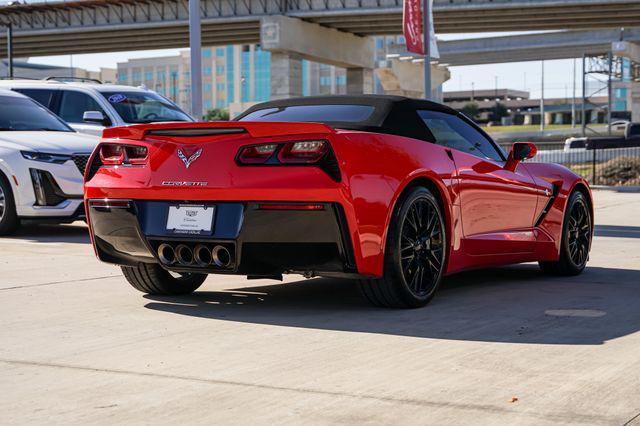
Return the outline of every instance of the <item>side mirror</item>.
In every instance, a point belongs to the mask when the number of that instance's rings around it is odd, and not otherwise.
[[[92,123],[96,123],[102,125],[106,125],[107,121],[102,112],[98,111],[85,111],[83,114],[83,121],[85,122]]]
[[[519,163],[524,160],[532,158],[537,154],[537,148],[535,144],[528,142],[517,142],[513,144],[506,163],[504,168],[511,171],[515,171]]]

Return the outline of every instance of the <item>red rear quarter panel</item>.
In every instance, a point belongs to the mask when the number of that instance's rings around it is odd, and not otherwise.
[[[352,131],[338,132],[334,148],[342,170],[345,188],[350,204],[344,208],[352,212],[351,217],[356,222],[350,228],[356,232],[353,237],[360,252],[362,271],[378,276],[382,274],[386,237],[393,210],[400,196],[407,186],[417,179],[427,179],[434,183],[442,200],[450,238],[454,233],[452,225],[454,221],[453,205],[458,204],[455,192],[455,166],[443,147],[426,142],[400,136]]]

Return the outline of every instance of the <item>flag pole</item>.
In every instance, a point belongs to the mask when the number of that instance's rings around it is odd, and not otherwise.
[[[429,6],[430,0],[422,0],[423,38],[424,62],[424,98],[430,101],[432,92],[431,88],[430,43],[429,36],[430,38],[430,25],[429,12],[430,14]]]

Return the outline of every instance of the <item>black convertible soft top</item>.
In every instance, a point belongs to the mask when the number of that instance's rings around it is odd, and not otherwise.
[[[457,115],[458,112],[444,105],[429,101],[398,96],[382,95],[337,95],[335,96],[320,96],[295,98],[271,101],[254,105],[235,119],[241,121],[247,116],[257,111],[268,109],[282,109],[294,106],[325,105],[357,105],[373,107],[373,112],[361,121],[338,121],[312,120],[340,129],[356,130],[399,135],[434,142],[435,138],[416,111],[421,110],[437,111]],[[251,120],[250,116],[247,121]]]

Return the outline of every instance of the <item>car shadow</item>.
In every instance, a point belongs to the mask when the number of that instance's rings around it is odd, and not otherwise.
[[[75,243],[81,243],[90,244],[90,239],[87,225],[83,222],[75,222],[71,224],[49,224],[24,221],[15,233],[4,237],[5,238],[36,242]]]
[[[609,340],[636,332],[640,326],[640,271],[593,267],[576,277],[549,277],[541,274],[536,265],[527,264],[495,269],[469,272],[448,277],[433,302],[423,309],[403,310],[372,308],[360,295],[354,282],[322,278],[283,284],[232,288],[222,291],[201,291],[189,296],[177,297],[144,296],[149,300],[145,308],[169,313],[227,321],[295,327],[416,337],[420,338],[537,344],[599,345]]]
[[[607,237],[630,238],[640,238],[640,227],[632,226],[603,225],[595,225],[595,236],[600,237]]]

